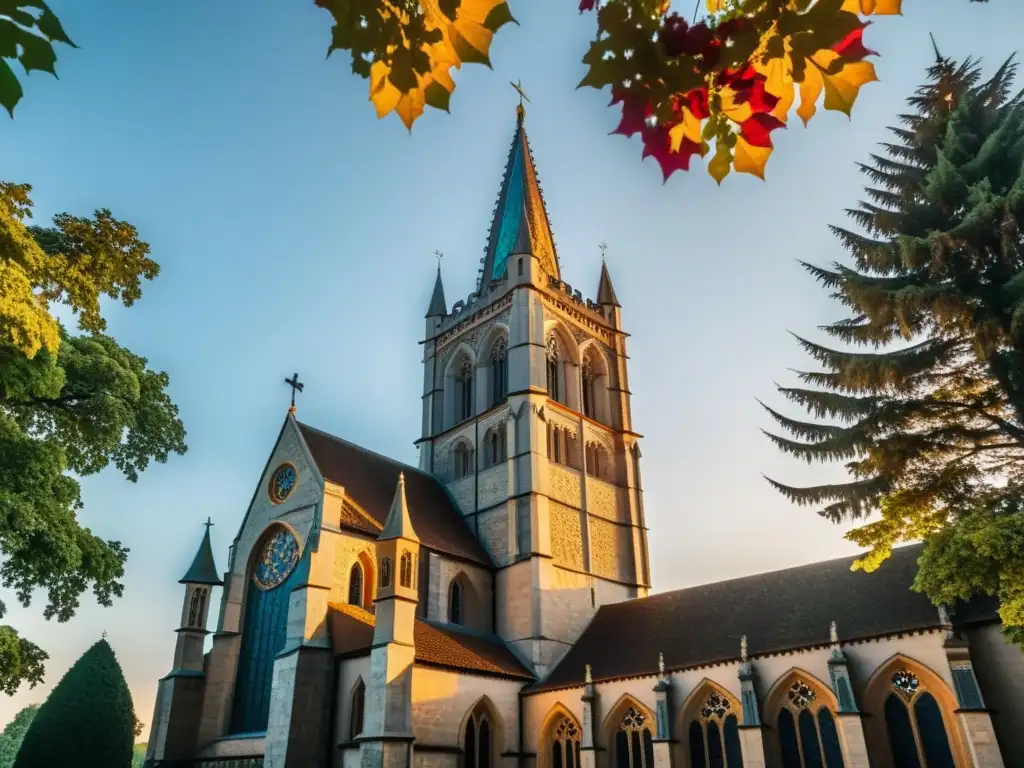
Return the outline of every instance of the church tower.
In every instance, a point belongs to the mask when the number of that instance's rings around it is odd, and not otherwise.
[[[640,483],[638,435],[632,429],[625,343],[619,305],[608,268],[602,263],[595,301],[564,282],[552,232],[525,128],[525,111],[521,105],[475,292],[448,310],[439,270],[426,317],[422,435],[419,444],[421,469],[441,478],[498,568],[495,631],[518,650],[543,676],[574,642],[600,605],[646,595],[649,585],[648,552]]]

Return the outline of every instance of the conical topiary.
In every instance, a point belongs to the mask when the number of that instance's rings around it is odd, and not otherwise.
[[[59,682],[40,709],[24,738],[13,768],[39,768],[46,765],[55,768],[129,768],[132,762],[134,713],[130,692],[112,649],[106,640],[101,640],[84,653]]]

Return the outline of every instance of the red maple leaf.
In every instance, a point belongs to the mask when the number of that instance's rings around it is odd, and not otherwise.
[[[595,7],[596,0],[581,0],[579,5],[579,9],[580,13],[587,11],[593,10]]]
[[[613,88],[610,106],[618,103],[622,103],[622,116],[619,124],[611,133],[629,137],[644,130],[648,126],[647,119],[653,112],[653,107],[649,100],[644,99],[633,93]]]
[[[866,22],[863,26],[852,31],[832,47],[834,51],[848,61],[859,61],[870,55],[878,55],[875,51],[866,48],[863,43],[862,37],[865,29],[870,22]]]
[[[771,131],[781,127],[786,127],[784,123],[773,115],[765,113],[755,113],[741,124],[741,135],[745,141],[753,146],[768,148],[773,146],[770,135]]]
[[[687,138],[683,138],[678,152],[672,151],[672,143],[669,126],[660,124],[653,126],[647,126],[642,133],[644,144],[642,158],[654,157],[661,168],[664,182],[677,170],[689,170],[690,159],[695,155],[703,155],[703,147]]]

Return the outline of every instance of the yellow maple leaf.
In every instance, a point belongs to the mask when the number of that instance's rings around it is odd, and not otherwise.
[[[772,147],[759,147],[750,144],[740,136],[737,140],[734,152],[734,168],[739,173],[748,173],[764,180],[764,170],[767,162],[772,152]]]
[[[423,112],[426,105],[439,106],[437,98],[430,98],[440,87],[449,94],[454,90],[455,84],[450,73],[451,66],[458,66],[451,61],[437,60],[437,57],[446,55],[443,51],[431,56],[432,71],[424,75],[417,75],[417,87],[403,94],[389,79],[390,69],[384,61],[377,61],[371,66],[370,79],[370,99],[374,104],[378,118],[382,118],[394,111],[410,131],[414,122]]]
[[[841,10],[864,15],[901,15],[901,11],[902,0],[845,0]]]
[[[708,12],[713,14],[721,12],[725,8],[726,0],[706,0],[706,4]]]
[[[716,151],[714,156],[708,165],[708,172],[716,181],[720,185],[722,181],[730,172],[733,161],[732,152],[725,142],[720,139],[716,142]]]
[[[669,134],[671,142],[671,151],[676,152],[680,150],[683,139],[689,139],[693,142],[699,145],[705,145],[702,134],[702,121],[696,118],[685,106],[683,109],[683,119],[677,124],[670,129]]]
[[[828,110],[840,111],[849,115],[862,85],[878,80],[873,64],[865,61],[850,62],[844,65],[840,71],[834,74],[829,73],[828,69],[839,57],[833,50],[821,50],[808,59],[804,79],[799,85],[801,100],[797,113],[806,124],[816,112],[816,104],[822,91],[825,91],[824,107]]]

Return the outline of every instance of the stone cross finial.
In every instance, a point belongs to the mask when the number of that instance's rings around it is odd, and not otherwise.
[[[745,634],[741,636],[740,646],[741,652],[741,659],[745,664],[748,660],[748,644],[747,637]]]
[[[592,676],[591,665],[586,663],[585,668],[585,684],[592,684],[593,681]]]
[[[297,372],[291,379],[286,378],[285,383],[292,387],[291,398],[291,404],[289,410],[290,413],[296,413],[295,397],[297,392],[302,392],[304,388],[304,384],[299,382],[299,377]]]
[[[665,664],[664,660],[663,653],[659,652],[658,661],[658,669],[661,676],[665,676]]]
[[[838,646],[839,642],[837,627],[837,623],[833,620],[830,625],[830,641],[833,646]]]

